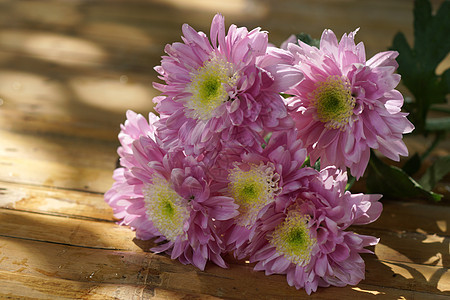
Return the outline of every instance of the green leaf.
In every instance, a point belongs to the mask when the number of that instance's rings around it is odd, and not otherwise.
[[[393,49],[398,51],[399,55],[397,61],[399,65],[398,69],[400,74],[404,73],[408,75],[411,71],[415,73],[417,68],[415,65],[415,57],[413,52],[407,41],[405,35],[400,32],[394,36],[393,45]],[[413,78],[409,76],[406,76],[406,79]],[[402,73],[401,70],[405,70]],[[402,80],[406,80],[403,77]],[[416,75],[417,74],[411,74]]]
[[[319,48],[320,44],[320,40],[314,39],[308,34],[304,33],[299,33],[301,34],[296,34],[296,38],[309,45],[314,47]]]
[[[320,162],[320,157],[314,164],[313,168],[318,171],[322,170],[321,169]]]
[[[356,177],[352,176],[348,170],[347,172],[348,176],[348,180],[345,188],[346,191],[350,190],[356,181]]]
[[[443,73],[440,77],[441,81],[437,84],[439,84],[439,87],[438,87],[443,95],[446,95],[446,93],[450,92],[450,68],[446,70]]]
[[[440,157],[429,167],[425,173],[418,182],[423,188],[430,190],[446,175],[450,172],[450,155],[446,156]]]
[[[450,71],[446,70],[441,76],[436,75],[435,69],[450,51],[450,1],[444,1],[439,8],[436,14],[432,16],[432,7],[429,0],[415,0],[414,5],[414,48],[410,47],[405,37],[402,33],[398,33],[393,40],[392,50],[397,50],[399,53],[397,60],[399,64],[398,73],[402,75],[402,82],[411,92],[414,96],[414,102],[405,104],[405,109],[410,112],[410,119],[416,127],[415,133],[425,133],[426,129],[426,120],[428,112],[432,104],[446,103],[446,97],[450,90]]]
[[[302,168],[306,167],[310,167],[318,171],[320,171],[320,158],[312,164],[313,163],[310,158],[310,156],[307,156],[301,167]]]
[[[417,152],[412,157],[408,159],[404,165],[403,164],[402,170],[410,176],[417,172],[420,168],[422,162],[420,157]]]
[[[414,3],[414,36],[415,38],[414,43],[414,47],[416,54],[420,57],[425,58],[424,55],[427,55],[427,48],[429,45],[422,43],[428,40],[428,31],[431,26],[432,16],[432,10],[431,3],[427,0],[415,0]],[[420,67],[426,67],[425,63],[424,65]]]
[[[310,167],[310,158],[311,157],[307,156],[301,167],[302,168],[306,167]]]
[[[427,0],[416,0],[414,7],[414,34],[415,38],[414,47],[417,57],[422,58],[423,63],[420,67],[427,72],[434,71],[438,65],[440,61],[442,61],[450,50],[450,44],[448,35],[448,31],[450,27],[450,1],[444,1],[434,16],[432,14],[432,8],[430,2]]]
[[[383,162],[372,152],[368,170],[367,187],[369,193],[379,193],[383,194],[385,198],[406,198],[423,197],[429,200],[440,201],[442,197],[442,195],[434,193],[425,189],[417,182],[401,169],[394,166],[388,165]]]
[[[285,99],[292,97],[293,97],[293,95],[284,93],[280,93],[281,96]]]

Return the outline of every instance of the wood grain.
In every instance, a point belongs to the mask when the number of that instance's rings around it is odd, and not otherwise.
[[[20,182],[38,185],[101,192],[106,191],[112,184],[111,172],[114,168],[117,158],[116,149],[117,142],[106,143],[102,141],[82,138],[72,138],[65,136],[46,134],[29,134],[0,130],[0,138],[3,142],[0,151],[0,165],[2,169],[0,180],[19,183]]]
[[[87,192],[57,188],[4,182],[0,181],[0,207],[14,210],[62,216],[68,218],[75,218],[90,219],[102,221],[113,221],[112,210],[104,201],[102,193]]]
[[[50,252],[58,252],[57,248],[63,248],[64,256],[59,258],[64,262],[69,257],[81,257],[85,266],[79,266],[88,270],[95,268],[92,264],[106,266],[105,257],[109,259],[120,253],[134,261],[138,259],[135,268],[146,266],[148,262],[149,253],[143,252],[151,248],[151,243],[133,241],[133,233],[125,227],[120,227],[110,222],[100,222],[92,220],[73,219],[68,223],[65,217],[32,213],[3,209],[0,213],[0,232],[7,232],[3,239],[17,239],[8,244],[27,244],[22,248],[28,248],[55,257]],[[399,288],[407,290],[413,286],[415,291],[443,293],[450,289],[450,273],[448,269],[448,256],[445,252],[450,240],[446,237],[432,236],[424,236],[423,240],[430,240],[428,247],[421,246],[419,251],[416,246],[420,246],[416,234],[405,234],[399,237],[390,235],[384,231],[375,231],[368,229],[369,232],[359,231],[365,234],[369,233],[381,238],[380,244],[375,247],[376,258],[372,255],[364,255],[367,266],[367,282],[375,286]],[[21,247],[8,248],[1,245],[2,255],[0,267],[7,270],[15,265],[22,266],[19,271],[35,273],[27,266],[38,264],[43,260],[31,261],[25,254],[19,255]],[[241,273],[245,270],[249,271],[249,266],[241,262],[235,262],[231,261],[231,268],[235,271],[223,270],[212,265],[205,271],[211,276],[223,277],[229,280],[235,280],[234,276]],[[168,270],[181,267],[178,262],[169,260],[160,255],[151,255],[152,261],[164,265],[163,270]],[[56,261],[54,264],[33,268],[40,273],[60,275],[61,263],[56,270]],[[167,273],[169,282],[187,281],[190,275],[174,270],[175,274]],[[111,271],[102,267],[101,274],[93,270],[87,277],[96,275],[102,276],[100,282],[115,282],[116,277],[108,277],[107,281],[103,272]],[[79,274],[87,274],[82,269],[73,270],[74,266],[70,265],[70,271]],[[174,288],[170,283],[163,287],[169,289]],[[188,291],[195,293],[202,292],[194,289]],[[89,257],[95,260],[87,261],[83,257]],[[10,255],[14,257],[14,261],[9,260]],[[65,279],[71,278],[76,275],[72,274]],[[135,269],[131,268],[129,272],[134,273]],[[204,274],[199,271],[193,269],[198,274]],[[239,283],[245,279],[238,278]],[[416,261],[422,259],[427,259],[427,261]],[[76,276],[76,280],[83,279]]]
[[[42,275],[69,280],[88,282],[92,281],[111,284],[131,284],[157,286],[164,289],[211,295],[222,297],[234,294],[246,297],[257,297],[263,293],[269,297],[285,297],[298,296],[299,291],[286,285],[285,277],[280,275],[266,276],[261,272],[252,272],[251,266],[236,264],[232,264],[228,270],[209,264],[204,273],[192,266],[184,266],[163,255],[157,255],[145,252],[121,251],[101,249],[95,249],[28,240],[2,237],[0,241],[1,258],[0,269],[22,274],[37,276]],[[362,283],[374,290],[386,288],[396,288],[402,290],[448,295],[450,274],[448,270],[439,267],[408,263],[386,262],[365,254],[364,258],[367,264],[366,279]],[[330,295],[335,292],[346,294],[352,290],[353,296],[358,292],[348,286],[344,289],[339,288],[321,289],[320,295]]]
[[[224,14],[227,25],[259,27],[269,32],[270,41],[278,45],[292,33],[306,32],[317,38],[325,28],[332,28],[338,36],[360,27],[356,40],[365,42],[367,58],[389,47],[396,32],[401,31],[412,41],[412,1],[371,0],[367,1],[339,0],[316,1],[298,0],[231,0],[227,1],[191,0],[114,0],[68,1],[58,0],[24,1],[0,0],[0,298],[13,299],[305,299],[307,294],[287,285],[285,275],[268,276],[252,270],[253,265],[226,255],[229,269],[222,269],[209,262],[204,272],[192,266],[185,266],[167,256],[150,253],[153,241],[139,241],[129,227],[115,225],[111,208],[104,202],[103,193],[111,187],[113,171],[116,165],[119,126],[125,119],[126,110],[131,109],[145,115],[153,109],[152,98],[159,94],[152,86],[157,74],[152,68],[160,62],[165,44],[180,41],[182,23],[188,23],[198,30],[208,32],[212,17],[218,11]],[[381,242],[371,249],[376,253],[363,255],[366,265],[366,279],[354,287],[322,288],[308,299],[448,299],[450,295],[450,204],[447,199],[438,205],[414,199],[399,201],[384,199],[384,212],[374,224],[351,227],[354,231],[379,237]],[[421,150],[428,141],[414,139],[407,144]],[[441,155],[450,153],[447,140],[434,154]],[[432,7],[436,7],[443,1],[435,0]],[[450,64],[449,56],[441,69]],[[441,186],[445,191],[449,180]]]

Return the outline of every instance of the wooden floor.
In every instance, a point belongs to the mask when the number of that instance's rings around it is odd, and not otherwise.
[[[144,114],[153,108],[151,98],[157,94],[150,84],[157,78],[152,66],[158,65],[165,44],[180,40],[181,25],[187,22],[199,30],[207,32],[214,13],[220,11],[225,15],[227,24],[262,28],[269,31],[271,42],[279,44],[292,33],[306,32],[318,38],[323,29],[332,28],[338,35],[362,27],[356,38],[365,42],[368,57],[389,47],[396,31],[403,31],[412,39],[412,1],[372,0],[368,1],[342,0],[315,1],[279,0],[205,0],[103,1],[99,0],[43,1],[16,1],[0,0],[0,298],[60,299],[65,298],[98,299],[292,299],[297,298],[320,299],[450,299],[450,203],[448,198],[438,205],[417,201],[400,201],[383,200],[385,209],[380,219],[373,224],[355,229],[360,233],[373,235],[382,238],[373,255],[363,255],[366,262],[366,279],[355,287],[321,289],[309,298],[304,291],[289,287],[284,276],[266,276],[260,272],[252,272],[252,265],[227,259],[232,263],[227,271],[209,263],[204,272],[171,260],[165,255],[157,255],[147,252],[152,243],[137,240],[128,228],[115,225],[111,210],[103,201],[103,193],[110,188],[116,161],[117,135],[128,108]],[[444,184],[440,188],[447,191],[450,185]],[[449,149],[439,149],[447,154]]]

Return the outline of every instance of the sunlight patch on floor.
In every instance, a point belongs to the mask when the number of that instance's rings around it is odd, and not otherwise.
[[[69,85],[80,100],[85,103],[107,111],[117,112],[121,113],[129,109],[136,111],[149,111],[153,106],[152,98],[158,94],[151,86],[149,81],[149,86],[146,86],[142,83],[133,83],[126,75],[122,75],[116,79],[110,79],[108,78],[100,79],[96,77],[77,77],[70,80]]]
[[[380,292],[375,290],[362,289],[358,287],[353,287],[352,290],[360,292],[362,292],[374,295],[381,295],[385,294],[384,292]]]
[[[34,104],[36,109],[39,104],[39,102],[44,100],[48,103],[61,103],[67,100],[66,92],[63,86],[57,82],[53,81],[49,81],[47,77],[37,74],[26,72],[4,69],[0,70],[0,94],[4,105],[19,105],[20,102],[23,107],[23,103]]]
[[[11,51],[16,51],[39,57],[41,59],[49,61],[63,65],[78,66],[85,64],[100,63],[105,61],[106,57],[104,50],[95,43],[84,39],[65,35],[36,30],[1,30],[0,35],[1,45]]]
[[[160,2],[164,4],[169,4],[181,10],[185,10],[187,9],[214,13],[219,12],[225,15],[242,15],[243,12],[247,12],[249,17],[255,18],[256,17],[262,17],[268,13],[268,7],[262,1],[246,0],[236,0],[220,1],[198,0],[185,1],[175,0],[157,0],[154,2]]]

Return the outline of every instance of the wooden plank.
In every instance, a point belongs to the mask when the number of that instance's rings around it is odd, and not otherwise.
[[[152,254],[118,251],[108,251],[96,249],[91,249],[51,243],[26,240],[15,238],[0,237],[0,270],[36,276],[46,276],[52,278],[57,278],[78,281],[90,281],[119,284],[133,284],[140,285],[148,283],[146,269]]]
[[[204,272],[200,271],[192,266],[184,266],[164,255],[83,248],[1,237],[0,242],[0,270],[35,276],[43,275],[53,278],[87,282],[92,281],[106,283],[144,285],[156,286],[169,290],[181,291],[185,293],[206,294],[220,297],[255,298],[263,294],[270,298],[304,296],[304,292],[287,285],[285,276],[278,275],[266,276],[261,272],[255,272],[251,270],[251,266],[232,265],[228,270],[209,264]],[[430,293],[444,295],[450,291],[450,272],[444,268],[407,263],[395,264],[388,262],[381,262],[368,255],[365,259],[367,266],[366,279],[362,288],[367,290],[368,286],[372,286],[372,290],[383,292],[383,288],[406,290],[413,294],[417,292]],[[351,299],[361,292],[348,287],[321,289],[317,296],[330,299],[342,293],[343,299]]]
[[[379,243],[375,246],[373,250],[378,259],[382,260],[422,264],[426,265],[441,266],[446,268],[450,268],[450,259],[449,249],[450,237],[435,235],[437,234],[429,234],[410,232],[404,232],[400,233],[383,230],[378,230],[362,226],[356,227],[350,228],[360,234],[372,235],[380,239]]]
[[[251,27],[259,26],[271,33],[272,42],[279,43],[296,30],[305,31],[319,37],[324,28],[322,20],[327,19],[327,27],[335,29],[340,35],[344,31],[353,30],[358,27],[362,27],[361,38],[366,41],[369,52],[373,53],[390,45],[393,35],[398,31],[406,32],[408,37],[412,36],[412,2],[366,1],[360,2],[356,5],[347,1],[316,2],[312,3],[307,1],[270,1],[246,3],[238,0],[224,3],[220,1],[188,1],[166,0],[149,2],[137,1],[129,1],[125,7],[121,1],[109,1],[107,6],[101,1],[94,1],[84,2],[80,1],[62,2],[44,2],[8,3],[3,9],[11,12],[3,17],[4,23],[8,25],[21,26],[20,20],[29,26],[33,25],[49,28],[60,28],[67,32],[70,28],[72,32],[80,27],[84,31],[95,33],[99,30],[98,26],[107,26],[112,23],[126,25],[120,30],[105,30],[100,27],[103,36],[114,36],[127,34],[126,39],[130,40],[130,36],[154,38],[159,36],[158,32],[163,28],[166,32],[161,35],[167,37],[166,42],[173,40],[175,34],[179,36],[180,25],[186,21],[200,30],[207,31],[212,15],[217,12],[221,12],[227,17],[227,21]],[[48,15],[47,11],[56,11]],[[367,16],[367,10],[372,13]],[[341,19],[342,14],[347,18]],[[80,19],[84,20],[80,26]]]
[[[65,60],[80,64],[111,60],[105,57],[97,61],[103,49],[107,56],[127,56],[135,69],[149,69],[157,62],[165,44],[180,40],[182,23],[189,23],[198,29],[207,32],[213,14],[219,10],[226,15],[228,23],[234,22],[242,26],[254,27],[259,26],[270,32],[271,41],[278,45],[291,34],[305,31],[318,38],[324,29],[322,20],[327,18],[327,27],[335,29],[338,35],[362,27],[358,39],[365,42],[368,56],[386,49],[391,45],[394,34],[399,31],[405,32],[408,38],[412,38],[412,2],[368,1],[355,5],[345,1],[319,2],[312,4],[306,1],[293,1],[253,3],[250,9],[240,1],[236,1],[234,11],[226,12],[218,8],[222,6],[220,1],[203,1],[191,2],[173,1],[169,6],[166,2],[150,3],[132,1],[125,6],[120,2],[111,0],[106,7],[102,1],[78,2],[40,2],[10,3],[2,10],[8,12],[3,17],[6,36],[1,39],[0,45],[11,51],[37,54],[46,59],[53,60],[58,56],[63,55]],[[77,59],[77,51],[84,56]],[[341,15],[346,15],[345,22],[342,21]],[[50,40],[57,40],[58,42],[45,43]],[[224,9],[233,5],[226,3]],[[369,18],[366,11],[372,11]],[[55,49],[55,44],[63,50]],[[49,14],[54,9],[55,14]],[[83,23],[78,22],[83,17]],[[39,42],[26,42],[30,40]]]
[[[117,141],[119,126],[125,119],[125,112],[129,109],[146,114],[153,108],[152,98],[159,94],[150,84],[155,80],[156,73],[152,69],[146,70],[147,74],[140,75],[130,71],[117,69],[103,70],[95,68],[73,69],[56,64],[40,61],[32,57],[26,57],[14,54],[9,58],[2,60],[1,55],[6,53],[0,51],[0,123],[2,129],[17,131],[61,134]]]
[[[106,7],[102,1],[91,2],[77,1],[73,3],[63,2],[30,2],[26,2],[6,2],[4,11],[7,18],[18,14],[25,23],[6,21],[13,28],[6,28],[0,40],[0,44],[10,51],[0,60],[5,62],[2,68],[9,67],[22,71],[24,80],[38,68],[43,82],[54,82],[50,86],[40,85],[28,90],[36,91],[40,98],[37,102],[23,104],[23,90],[19,113],[25,112],[25,118],[40,121],[44,117],[53,124],[36,122],[26,123],[14,122],[15,112],[2,118],[6,127],[17,126],[33,128],[37,125],[42,130],[58,130],[70,112],[76,127],[84,134],[93,135],[85,128],[89,125],[95,128],[102,123],[102,129],[117,125],[123,118],[124,111],[128,108],[140,111],[150,110],[149,100],[158,93],[149,86],[155,75],[152,68],[159,60],[165,43],[180,39],[182,19],[195,20],[207,31],[211,16],[198,19],[193,8],[189,13],[175,9],[180,18],[174,16],[172,10],[162,10],[168,5],[133,1],[124,7],[122,1],[116,1]],[[351,9],[379,11],[384,9],[395,11],[396,17],[388,20],[397,20],[399,11],[410,10],[411,4],[378,4],[378,0]],[[122,75],[132,80],[130,70],[153,74],[145,86],[140,83],[135,86],[125,88],[119,81]],[[327,13],[326,7],[331,5],[348,9],[348,1],[337,1],[330,3],[313,5],[312,13]],[[299,12],[298,21],[311,14],[310,10],[294,9],[308,3],[299,4],[291,1],[285,4],[289,11]],[[95,70],[109,68],[122,70],[124,74],[111,74],[114,78],[99,78]],[[1,78],[9,88],[28,86],[19,80],[4,80],[12,77],[10,72]],[[68,67],[62,71],[48,70],[48,65]],[[96,75],[94,77],[78,73],[83,67]],[[9,107],[11,95],[6,94],[3,107]],[[42,105],[55,98],[59,100],[57,105]],[[292,28],[303,28],[303,26],[294,26],[288,21],[290,27],[283,36],[288,34]],[[187,9],[182,2],[174,1],[173,6],[182,5],[183,9]],[[201,1],[192,5],[196,7],[208,4]],[[45,28],[35,29],[38,24],[47,24]],[[69,77],[77,73],[78,78],[64,78],[63,74]],[[108,135],[111,140],[115,137],[115,132]],[[5,89],[0,89],[0,94],[5,96]],[[102,121],[97,123],[92,122],[97,117]],[[173,32],[167,32],[167,27],[174,28]],[[387,39],[384,30],[380,35]],[[67,102],[76,104],[65,107]],[[63,26],[68,22],[70,30]],[[32,65],[25,70],[23,65]],[[266,23],[264,18],[257,21]],[[73,97],[76,101],[67,101]],[[43,116],[38,112],[47,112]],[[83,18],[83,25],[78,23]],[[57,115],[51,114],[56,109]],[[128,102],[124,97],[133,100]],[[165,37],[165,42],[159,37]],[[55,10],[54,14],[47,13]]]
[[[78,218],[89,218],[105,220],[112,220],[112,211],[104,201],[102,193],[96,194],[62,189],[48,188],[23,184],[0,182],[0,207],[33,212],[47,213],[64,216],[75,216]],[[383,231],[388,235],[394,237],[410,236],[415,239],[424,240],[425,235],[431,236],[435,234],[442,237],[449,237],[449,223],[450,207],[430,204],[422,204],[409,202],[393,201],[388,201],[384,203],[384,208],[381,217],[376,222],[364,226],[365,230],[360,233],[372,234],[371,230]],[[351,228],[357,232],[361,226],[355,226]]]
[[[64,280],[56,278],[50,278],[46,276],[35,276],[23,274],[15,272],[0,271],[0,298],[13,299],[27,299],[31,298],[36,299],[95,299],[156,299],[154,290],[149,286],[142,285],[108,284],[104,284],[93,282],[84,282],[68,280]],[[169,298],[160,298],[164,300]]]
[[[178,291],[163,289],[146,285],[103,284],[98,282],[83,282],[58,279],[40,276],[34,276],[11,272],[0,271],[0,297],[7,298],[52,298],[56,297],[60,299],[130,299],[165,299],[169,300],[174,299],[189,299],[193,300],[198,299],[224,299],[204,294],[189,294]],[[408,299],[440,300],[447,299],[446,296],[402,290],[359,284],[357,287],[338,289],[333,289],[334,293],[342,294],[343,299],[353,299],[349,297],[359,296],[368,297],[375,296],[388,299],[401,299],[401,297]],[[319,292],[308,297],[314,299],[333,299],[328,292],[324,294],[324,290],[320,290]],[[298,291],[298,296],[289,297],[289,299],[304,299],[304,295],[303,291]],[[272,299],[262,293],[258,299]],[[226,298],[237,298],[237,295],[227,295]]]
[[[181,24],[186,22],[208,33],[211,19],[216,10],[224,13],[228,24],[234,23],[251,27],[260,26],[269,31],[271,40],[277,44],[299,28],[317,37],[323,29],[323,19],[339,35],[360,26],[357,40],[363,40],[369,55],[387,48],[396,30],[404,31],[409,39],[412,35],[412,2],[395,2],[372,0],[355,4],[344,0],[313,3],[305,0],[267,1],[261,2],[234,0],[226,2],[202,0],[155,0],[150,2],[139,0],[83,1],[16,1],[0,0],[0,138],[3,142],[0,151],[0,298],[185,299],[223,298],[240,299],[303,299],[307,294],[287,285],[285,276],[266,276],[261,272],[252,272],[252,265],[227,257],[231,267],[226,271],[209,263],[205,272],[172,260],[166,255],[158,255],[147,252],[152,243],[135,240],[133,231],[113,224],[112,211],[104,201],[102,195],[112,184],[111,176],[116,160],[117,136],[126,108],[145,113],[151,109],[151,98],[158,93],[150,86],[156,75],[152,68],[160,59],[164,44],[180,40]],[[367,226],[351,228],[358,232],[381,237],[380,244],[374,247],[375,255],[363,255],[366,262],[366,280],[354,287],[320,289],[311,299],[349,299],[373,297],[391,299],[446,299],[450,296],[449,249],[450,207],[416,203],[384,201],[384,212],[378,221]]]
[[[150,241],[140,241],[135,238],[135,234],[128,227],[115,225],[111,222],[101,222],[94,220],[75,219],[71,218],[4,209],[0,209],[0,231],[5,236],[30,240],[45,241],[82,247],[130,251],[147,251],[155,245]],[[401,234],[381,230],[377,231],[362,226],[356,231],[362,234],[369,234],[380,238],[380,243],[373,248],[377,258],[383,261],[406,263],[413,263],[448,268],[450,264],[448,257],[448,246],[450,238],[434,235],[427,235],[415,233]],[[234,262],[241,265],[241,262]]]
[[[446,205],[424,204],[412,202],[390,201],[383,202],[384,207],[383,212],[378,220],[369,226],[372,227],[389,229],[397,232],[408,231],[431,234],[435,233],[448,236],[450,235],[450,207]]]
[[[10,182],[34,184],[39,185],[100,192],[108,190],[112,184],[112,174],[117,158],[115,143],[95,140],[52,135],[39,134],[28,135],[0,130],[0,137],[2,144],[0,151],[0,164],[2,168],[0,175],[0,180]]]
[[[112,221],[112,211],[103,200],[102,195],[94,195],[81,192],[74,192],[72,196],[70,191],[61,190],[33,188],[28,190],[21,185],[12,184],[0,185],[0,189],[3,185],[2,206],[10,210],[0,209],[1,220],[0,227],[0,232],[8,232],[9,236],[41,240],[87,247],[132,250],[136,250],[136,241],[142,247],[150,248],[153,243],[134,240],[134,233],[126,227],[119,227],[109,222],[94,222],[101,220]],[[379,259],[449,267],[448,252],[449,237],[445,235],[421,232],[415,232],[413,227],[410,232],[402,230],[401,225],[405,223],[409,215],[405,217],[397,217],[395,222],[386,224],[378,222],[374,225],[362,226],[356,226],[351,229],[361,234],[367,234],[380,238],[380,242],[374,250]],[[29,213],[11,210],[11,208],[30,211],[35,213]],[[431,206],[440,211],[446,211],[437,207]],[[392,231],[393,228],[400,231]],[[428,213],[434,211],[429,209]]]
[[[10,60],[19,56],[30,57],[47,62],[77,69],[90,68],[100,68],[109,69],[114,68],[129,72],[131,71],[143,73],[152,71],[153,66],[159,63],[165,44],[181,40],[181,26],[169,36],[175,37],[171,40],[167,40],[167,32],[162,32],[166,37],[164,41],[151,41],[142,39],[131,40],[128,44],[124,36],[125,43],[117,44],[117,37],[114,39],[106,39],[101,35],[99,39],[95,33],[93,38],[90,33],[88,35],[81,33],[78,35],[69,34],[62,32],[55,32],[52,30],[38,30],[34,28],[12,29],[1,28],[0,33],[0,49],[5,53],[4,60],[8,55]],[[99,31],[108,29],[113,30],[118,26],[111,25],[102,27],[97,25]],[[151,31],[158,32],[158,27]],[[114,65],[109,62],[118,61]]]
[[[48,188],[37,186],[18,184],[14,183],[0,182],[0,207],[5,208],[38,213],[50,214],[65,217],[74,217],[94,220],[113,221],[112,209],[106,203],[102,194],[62,189]]]
[[[6,156],[0,156],[0,165],[5,173],[1,173],[0,179],[6,181],[19,183],[36,184],[50,187],[54,187],[101,192],[105,191],[112,185],[112,179],[107,181],[108,175],[112,175],[111,171],[98,168],[78,166],[71,166],[63,163],[48,161],[42,161],[31,159],[14,158]],[[42,175],[43,169],[45,173]]]
[[[448,299],[448,296],[444,295],[439,295],[432,293],[427,293],[408,290],[404,290],[396,288],[377,287],[360,283],[357,287],[353,287],[352,290],[357,290],[355,291],[361,292],[358,296],[356,293],[354,299],[358,299],[355,297],[361,297],[364,299],[369,299],[373,298],[380,299],[423,299],[423,300],[427,299],[431,300],[436,299],[436,300],[441,299]]]
[[[77,138],[81,137],[86,138],[90,138],[98,140],[104,140],[118,143],[118,134],[120,130],[119,125],[125,121],[125,111],[113,117],[114,121],[110,124],[93,119],[89,119],[74,115],[62,117],[58,114],[45,113],[36,113],[23,110],[19,108],[12,108],[10,109],[6,107],[0,110],[0,125],[4,130],[8,130],[16,132],[39,134],[47,133],[48,134],[69,136]]]
[[[116,284],[105,284],[98,282],[89,282],[66,280],[44,276],[35,276],[18,273],[4,271],[0,271],[0,298],[19,298],[24,299],[32,298],[45,299],[52,299],[56,298],[61,299],[152,299],[156,300],[187,299],[219,299],[208,295],[187,294],[179,291],[167,290],[148,285]]]
[[[101,222],[97,220],[89,220],[77,219],[17,211],[5,209],[0,209],[0,231],[1,235],[10,237],[41,241],[78,246],[83,247],[119,250],[142,251],[142,249],[133,242],[135,235],[133,231],[126,227],[117,225],[111,222]]]
[[[406,290],[419,291],[441,294],[450,295],[450,272],[448,268],[441,268],[432,266],[408,263],[384,261],[380,261],[364,255],[363,257],[366,264],[366,277],[365,281],[374,285],[379,285]]]

